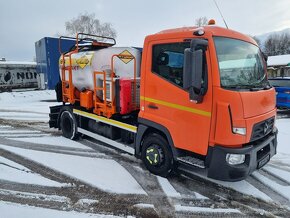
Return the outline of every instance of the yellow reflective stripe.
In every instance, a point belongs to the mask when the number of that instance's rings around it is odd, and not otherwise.
[[[190,112],[196,114],[203,115],[201,116],[211,117],[211,112],[209,112],[201,110],[188,107],[176,104],[175,104],[168,102],[155,99],[142,96],[140,96],[140,99],[143,100],[154,103],[169,107],[176,109],[185,111]]]
[[[126,129],[132,132],[136,133],[137,131],[137,127],[124,123],[114,120],[99,116],[95,114],[90,113],[75,109],[73,109],[73,113],[80,115],[97,120],[117,127],[124,129]]]

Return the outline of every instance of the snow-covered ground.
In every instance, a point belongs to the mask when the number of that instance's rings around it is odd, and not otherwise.
[[[80,213],[72,211],[63,211],[48,209],[30,206],[26,205],[22,205],[0,201],[0,205],[1,217],[6,218],[21,218],[19,217],[26,218],[40,217],[43,218],[53,218],[51,217],[58,218],[114,218],[118,216],[100,214],[84,213]]]
[[[51,90],[46,90],[44,91],[39,91],[17,92],[7,92],[1,93],[0,98],[0,117],[3,119],[8,119],[30,121],[48,121],[49,106],[53,106],[57,104],[56,102],[52,102],[56,99],[55,91]]]
[[[277,119],[276,124],[279,130],[277,155],[261,170],[257,171],[246,180],[234,183],[217,181],[205,178],[199,175],[201,181],[190,178],[181,178],[177,177],[167,179],[154,176],[144,169],[138,160],[128,155],[119,155],[117,151],[102,146],[87,140],[72,141],[60,136],[57,130],[49,130],[47,122],[48,120],[49,106],[56,105],[54,91],[29,91],[25,92],[0,93],[0,200],[0,217],[40,217],[70,217],[104,217],[104,214],[122,216],[142,214],[146,216],[165,216],[173,213],[181,217],[201,214],[211,216],[236,216],[251,215],[288,216],[290,205],[290,151],[289,147],[290,131],[290,118]],[[259,203],[255,198],[260,199],[266,203]],[[29,205],[24,205],[27,201]]]

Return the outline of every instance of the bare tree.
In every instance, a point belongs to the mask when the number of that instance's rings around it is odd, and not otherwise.
[[[102,36],[111,37],[115,38],[117,34],[111,23],[101,23],[96,17],[94,13],[90,14],[89,15],[86,11],[85,13],[77,15],[79,16],[68,21],[65,23],[66,31],[69,36],[74,36],[78,33],[80,32],[85,33],[98,35]]]
[[[196,19],[195,20],[195,25],[199,27],[202,26],[204,26],[208,24],[208,20],[207,17],[200,17]]]

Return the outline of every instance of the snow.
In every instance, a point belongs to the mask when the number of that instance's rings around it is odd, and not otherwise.
[[[48,114],[40,114],[34,113],[16,112],[0,112],[0,116],[2,119],[13,120],[20,120],[27,121],[25,120],[34,121],[38,121],[47,122],[48,120]]]
[[[0,130],[0,134],[15,133],[20,133],[24,134],[31,133],[42,133],[40,131],[34,130],[15,130],[11,129],[13,130]]]
[[[282,180],[286,181],[286,182],[290,183],[290,172],[288,171],[283,170],[275,168],[271,166],[265,166],[263,169],[268,172],[274,175]]]
[[[104,153],[104,158],[96,158],[45,152],[12,147],[0,144],[0,147],[44,165],[87,184],[107,192],[121,194],[137,194],[146,195],[146,193],[137,182],[120,164],[115,161],[110,159]],[[23,120],[28,122],[35,121],[48,122],[49,106],[53,106],[59,103],[53,102],[55,95],[55,91],[28,91],[25,92],[0,93],[0,118],[7,119]],[[279,131],[277,153],[263,169],[263,170],[283,181],[278,182],[267,177],[256,171],[252,176],[264,184],[290,201],[290,185],[286,184],[290,182],[290,151],[289,147],[290,131],[290,119],[276,119],[276,125]],[[17,141],[50,145],[81,149],[94,151],[94,150],[79,143],[59,136],[49,136],[38,131],[31,130],[19,130],[7,125],[0,126],[0,136],[17,137]],[[66,185],[45,178],[14,162],[0,156],[0,162],[12,166],[11,168],[0,163],[0,179],[20,183],[56,187],[60,187]],[[0,217],[19,217],[23,212],[23,217],[35,217],[38,211],[45,215],[41,218],[50,217],[104,217],[104,215],[98,215],[84,214],[73,212],[67,212],[3,203],[0,200],[0,209],[1,213]],[[238,182],[223,182],[204,178],[225,187],[233,189],[241,193],[252,196],[267,201],[273,201],[270,197],[251,184],[246,180]],[[186,212],[233,213],[241,213],[239,210],[223,208],[217,208],[195,207],[179,205],[175,205],[176,211]],[[156,177],[160,185],[166,196],[181,199],[181,194],[177,192],[167,179],[161,177]],[[42,196],[35,194],[20,192],[18,194],[32,197],[40,197],[57,201],[64,201],[67,199],[55,196]],[[87,199],[81,199],[76,204],[94,204],[99,202],[97,200]],[[134,206],[154,209],[154,205],[141,203]],[[202,200],[209,198],[194,192],[196,198]],[[7,191],[0,189],[0,193],[4,195],[8,194],[14,191]],[[141,170],[139,166],[131,166]],[[18,209],[16,211],[14,215],[14,208]]]
[[[289,64],[290,62],[290,55],[278,55],[276,56],[269,56],[268,58],[267,65],[270,66],[284,66]]]
[[[43,90],[41,91],[37,91],[15,92],[6,92],[0,93],[0,118],[17,120],[36,121],[47,122],[49,118],[48,113],[49,115],[49,106],[54,106],[59,103],[53,101],[56,99],[55,90]]]
[[[237,182],[226,182],[214,180],[212,180],[212,181],[225,187],[227,187],[242,193],[248,195],[253,196],[260,199],[267,201],[272,201],[272,199],[264,193],[246,181],[245,180]]]
[[[19,197],[22,197],[26,199],[39,199],[48,201],[61,202],[68,202],[71,200],[68,198],[63,196],[55,195],[50,195],[34,193],[25,192],[8,190],[2,189],[0,189],[0,194],[3,195],[11,196],[12,195]]]
[[[279,131],[278,136],[277,154],[271,160],[264,168],[271,173],[278,176],[285,180],[290,182],[290,174],[282,170],[281,171],[272,167],[266,167],[272,165],[277,165],[286,167],[290,167],[290,157],[289,159],[290,151],[290,143],[289,145],[290,133],[289,131],[290,127],[290,119],[277,119],[275,123]],[[219,181],[207,178],[209,180],[220,185],[233,189],[244,194],[253,196],[261,199],[267,201],[274,201],[270,197],[249,183],[245,180],[237,182],[227,182]],[[266,185],[275,190],[279,193],[285,192],[290,197],[290,192],[289,187],[284,187],[263,176],[256,172],[252,175],[256,178],[260,180]],[[268,181],[264,183],[263,181]]]
[[[98,200],[88,199],[82,199],[78,200],[79,201],[75,204],[84,205],[89,205],[94,204],[100,202]]]
[[[71,140],[61,136],[45,136],[43,137],[32,137],[18,138],[15,140],[20,141],[33,143],[37,142],[37,144],[42,144],[49,145],[66,147],[71,148],[76,148],[81,149],[92,150],[93,152],[93,149],[80,143],[76,141]]]
[[[53,181],[43,177],[40,175],[32,172],[28,169],[23,166],[2,157],[0,157],[0,179],[3,180],[11,181],[19,183],[28,184],[38,185],[56,187],[60,187],[64,185],[54,181]]]
[[[136,204],[133,206],[137,207],[142,208],[150,208],[154,209],[154,205],[152,204],[138,203],[140,204]]]
[[[158,176],[157,175],[157,179],[161,187],[164,192],[168,197],[177,198],[181,199],[182,197],[180,193],[175,190],[173,186],[172,186],[168,180],[168,179]],[[207,200],[208,198],[196,192],[194,192],[196,198],[202,200]]]
[[[175,209],[176,211],[185,212],[194,212],[199,213],[197,212],[218,213],[237,213],[241,214],[241,212],[240,211],[236,209],[224,208],[216,208],[198,207],[185,206],[179,205],[175,205]]]
[[[277,165],[285,167],[288,167],[290,171],[290,145],[289,141],[290,137],[290,119],[277,119],[275,124],[278,129],[278,138],[277,153],[272,159],[270,162],[270,164]],[[290,182],[290,177],[289,180]]]
[[[146,193],[129,173],[119,164],[116,161],[112,160],[97,158],[82,157],[59,154],[38,151],[34,151],[20,148],[14,148],[9,146],[1,145],[0,143],[0,147],[4,149],[22,156],[42,164],[62,173],[90,185],[108,192],[123,194],[146,194]]]
[[[287,186],[281,185],[258,173],[259,172],[254,172],[253,175],[254,177],[264,184],[269,187],[273,190],[275,191],[290,201],[290,186]]]
[[[64,218],[113,218],[118,216],[107,215],[101,214],[81,213],[73,211],[61,211],[50,209],[40,208],[26,205],[22,205],[13,203],[9,203],[1,201],[0,200],[0,205],[1,217],[6,218],[20,218],[18,217],[27,218],[50,218],[55,217],[55,218],[59,217]]]
[[[40,137],[50,135],[48,134],[36,134],[38,135],[34,134],[1,134],[0,136],[3,137],[10,137],[12,140],[12,138],[25,137],[31,137],[35,136]]]
[[[164,192],[168,197],[181,198],[180,192],[179,194],[174,188],[169,182],[167,179],[159,176],[157,176],[157,179],[160,185]]]
[[[13,127],[6,125],[0,125],[0,129],[13,129]]]
[[[279,132],[278,133],[278,144],[277,148],[278,154],[285,154],[290,155],[290,146],[289,142],[290,138],[290,119],[277,119],[275,124],[276,124],[277,127]]]
[[[196,198],[202,200],[207,200],[210,199],[196,192],[194,192]]]
[[[35,136],[33,137],[37,136],[39,138],[41,136],[45,136],[49,134],[41,133],[41,131],[33,130],[18,130],[11,128],[7,130],[3,130],[0,126],[0,136],[3,137],[28,137]]]

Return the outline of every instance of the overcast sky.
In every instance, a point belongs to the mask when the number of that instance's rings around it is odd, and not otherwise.
[[[8,60],[24,60],[31,61],[35,56],[35,52],[34,43],[40,39],[47,36],[54,36],[65,33],[65,22],[83,12],[95,13],[97,18],[102,22],[110,22],[117,31],[117,45],[124,46],[143,46],[143,40],[146,35],[155,33],[165,29],[186,26],[193,26],[196,18],[203,16],[215,19],[219,26],[224,26],[224,24],[213,1],[214,0],[81,0],[48,0],[44,1],[38,0],[0,0],[0,58],[4,57]],[[290,0],[217,0],[217,1],[229,27],[230,28],[246,34],[257,35],[283,29],[290,27]]]

